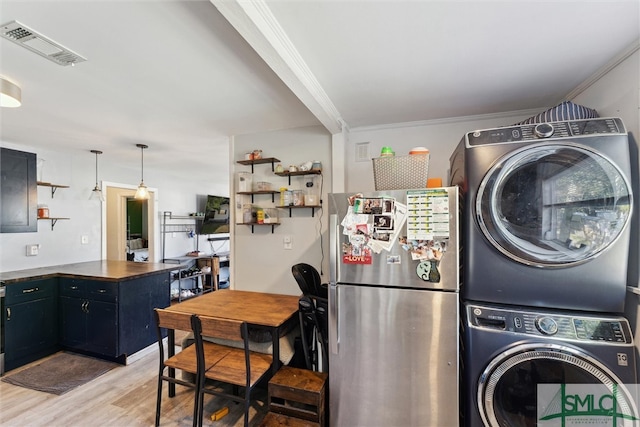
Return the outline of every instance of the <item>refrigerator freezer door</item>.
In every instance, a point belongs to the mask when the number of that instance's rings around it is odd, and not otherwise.
[[[332,285],[330,292],[330,316],[333,322],[329,332],[330,344],[330,417],[332,426],[366,427],[413,426],[458,426],[458,293],[449,292],[366,287],[346,285]]]
[[[370,240],[375,232],[370,236],[362,237],[355,233],[345,233],[344,221],[347,216],[353,221],[369,221],[369,227],[375,226],[376,215],[348,216],[355,208],[349,208],[349,199],[354,194],[344,193],[333,193],[329,195],[330,221],[331,283],[345,283],[363,286],[367,285],[459,291],[458,198],[458,187],[446,187],[441,189],[395,190],[365,193],[361,195],[361,200],[390,199],[407,206],[406,222],[395,230],[397,224],[391,223],[395,233],[390,242],[390,249],[384,249],[379,252],[371,251],[370,259],[365,262],[351,262],[344,257],[345,249],[352,248],[356,238],[366,242]],[[424,200],[428,201],[437,199],[447,207],[448,215],[444,215],[445,221],[432,221],[424,211],[432,208],[421,205],[419,209],[407,201],[408,191],[416,195],[416,191],[425,193]],[[416,239],[399,240],[411,235],[407,229],[407,223],[418,224],[422,227],[439,227],[447,237],[438,236],[432,241]],[[437,260],[429,259],[431,253],[441,254],[441,258]],[[434,251],[437,247],[445,252]]]

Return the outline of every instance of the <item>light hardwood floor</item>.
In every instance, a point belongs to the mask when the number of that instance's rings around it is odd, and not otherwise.
[[[119,366],[96,379],[61,396],[31,390],[0,381],[0,426],[62,426],[66,427],[83,426],[111,426],[116,427],[153,426],[155,421],[155,411],[157,386],[158,352],[156,347],[155,351],[126,366]],[[176,396],[170,399],[167,394],[168,386],[164,382],[163,389],[162,411],[160,422],[161,426],[192,426],[193,394],[192,390],[176,385]],[[243,426],[243,405],[226,399],[212,396],[205,396],[203,424],[218,427]],[[252,403],[250,414],[250,426],[258,426],[267,411],[266,402],[268,393],[263,389],[256,389],[255,394],[258,401]],[[230,413],[218,421],[210,421],[210,415],[225,406],[229,407]]]

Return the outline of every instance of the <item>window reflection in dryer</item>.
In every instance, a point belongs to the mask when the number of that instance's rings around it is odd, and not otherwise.
[[[548,267],[583,262],[595,256],[615,241],[627,223],[631,212],[631,195],[630,188],[621,173],[609,160],[589,149],[576,144],[540,145],[527,147],[509,155],[495,165],[482,181],[476,201],[476,217],[483,232],[490,242],[505,255],[524,264]]]

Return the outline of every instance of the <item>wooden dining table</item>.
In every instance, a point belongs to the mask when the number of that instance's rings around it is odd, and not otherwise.
[[[190,318],[192,314],[244,321],[253,326],[270,330],[272,339],[272,374],[276,373],[280,366],[280,355],[279,340],[282,327],[297,315],[299,296],[224,289],[226,290],[217,290],[170,306],[166,310],[178,313],[183,313]],[[175,354],[175,334],[173,330],[168,330],[168,352],[169,358]],[[169,396],[175,396],[175,384],[169,383]],[[169,375],[174,376],[175,372],[169,369]]]

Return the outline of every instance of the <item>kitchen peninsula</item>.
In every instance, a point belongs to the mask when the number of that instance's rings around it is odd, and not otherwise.
[[[2,317],[4,348],[4,369],[10,370],[63,349],[91,355],[125,364],[132,355],[157,341],[153,319],[153,308],[170,306],[170,270],[176,266],[161,264],[103,260],[54,266],[0,273],[0,280],[6,288],[6,296],[3,302]]]

